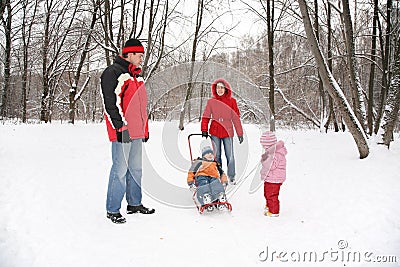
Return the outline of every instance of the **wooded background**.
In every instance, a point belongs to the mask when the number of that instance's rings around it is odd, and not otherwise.
[[[399,1],[360,1],[336,0],[330,1],[278,0],[190,0],[68,0],[64,1],[46,0],[1,0],[0,9],[1,26],[0,35],[0,103],[1,121],[14,120],[29,122],[60,120],[72,123],[76,120],[99,121],[103,120],[103,109],[99,85],[99,77],[106,66],[111,64],[128,38],[140,38],[146,49],[142,74],[147,81],[179,64],[216,63],[241,73],[248,78],[246,82],[252,85],[241,89],[240,93],[263,97],[268,105],[264,110],[271,130],[275,129],[277,123],[294,127],[306,125],[326,130],[344,130],[346,125],[355,138],[362,158],[368,155],[366,136],[381,131],[383,144],[389,145],[398,126],[400,95],[400,44]],[[180,128],[187,121],[198,119],[204,102],[193,110],[192,99],[210,98],[210,80],[198,82],[194,71],[190,70],[178,85],[170,75],[171,82],[163,96],[152,94],[148,103],[158,103],[149,108],[151,119],[160,120],[171,118],[171,112],[179,107]],[[238,95],[243,121],[258,122],[253,116],[251,98],[246,100]]]

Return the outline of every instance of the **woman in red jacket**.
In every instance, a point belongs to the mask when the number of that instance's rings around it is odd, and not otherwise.
[[[234,127],[238,136],[239,143],[243,143],[243,131],[240,119],[240,113],[236,101],[232,96],[232,91],[230,85],[226,80],[219,78],[212,83],[212,91],[213,97],[208,100],[207,104],[202,117],[201,128],[203,138],[210,135],[213,142],[216,153],[216,160],[222,165],[221,156],[221,145],[223,142],[227,165],[227,172],[230,183],[235,184],[235,163],[233,145]],[[211,126],[208,125],[211,118]]]

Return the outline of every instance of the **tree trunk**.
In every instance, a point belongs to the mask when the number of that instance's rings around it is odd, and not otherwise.
[[[43,121],[47,123],[49,119],[48,105],[49,89],[48,59],[49,47],[49,43],[50,35],[49,37],[50,17],[51,15],[50,10],[47,10],[44,28],[43,44],[42,53],[43,58],[42,59],[42,85],[43,91],[41,99],[41,107],[40,120]]]
[[[371,55],[370,75],[369,77],[368,104],[367,122],[369,135],[372,135],[373,131],[373,120],[374,88],[375,73],[376,49],[376,39],[377,31],[378,9],[378,0],[374,0],[374,10],[373,23],[372,34]]]
[[[71,11],[68,7],[69,2],[64,2],[63,7],[59,7],[53,1],[47,0],[45,14],[45,20],[43,40],[42,59],[42,81],[43,91],[41,101],[41,111],[40,120],[48,123],[51,118],[51,112],[53,108],[54,98],[57,83],[63,73],[55,75],[55,71],[62,66],[59,58],[63,54],[63,50],[68,34],[71,29],[76,14],[79,6],[78,4],[73,6],[73,10],[69,17],[67,22],[62,15]],[[63,26],[64,32],[57,32],[54,36],[52,27],[56,27],[60,24],[64,24]],[[54,19],[51,18],[55,11],[55,9],[59,9],[58,14]],[[55,45],[50,47],[50,42],[57,39]]]
[[[267,26],[268,46],[268,50],[269,72],[269,96],[270,118],[270,131],[275,131],[275,98],[274,94],[275,94],[274,61],[274,0],[267,0]],[[272,9],[271,6],[271,1],[272,3]]]
[[[318,72],[318,88],[320,95],[321,102],[320,105],[320,124],[317,126],[319,127],[321,131],[324,126],[324,122],[326,119],[326,100],[325,93],[322,80],[320,75]],[[318,1],[314,0],[315,18],[314,22],[315,26],[314,28],[316,37],[318,42],[319,42],[319,24],[318,5]]]
[[[191,67],[189,75],[188,87],[186,91],[186,95],[184,101],[180,114],[179,125],[179,129],[182,130],[184,129],[184,121],[185,113],[187,108],[188,102],[191,97],[192,92],[193,72],[196,55],[197,46],[199,34],[201,26],[203,14],[204,6],[204,0],[198,0],[198,8],[197,13],[196,28],[194,36],[193,44],[192,49],[191,63]]]
[[[124,0],[120,0],[120,3],[119,8],[120,8],[119,12],[120,16],[119,21],[119,28],[117,36],[117,40],[116,43],[117,47],[122,48],[125,42],[124,38],[125,34],[124,22],[125,10],[125,2]]]
[[[29,4],[29,0],[25,0],[22,2],[23,8],[23,21],[21,33],[22,34],[23,50],[23,66],[21,78],[22,94],[22,121],[25,123],[27,120],[27,95],[28,73],[28,62],[29,58],[28,50],[30,46],[32,31],[32,27],[33,27],[37,11],[38,1],[34,1],[34,10],[31,18],[30,19],[30,23],[28,23],[27,13],[27,9]],[[25,28],[28,27],[28,29]]]
[[[327,53],[328,57],[328,67],[331,72],[332,72],[332,42],[332,34],[331,15],[331,11],[332,7],[329,1],[327,4],[327,21],[328,33],[327,42],[328,49]],[[330,122],[332,119],[334,126],[335,132],[339,131],[336,115],[334,108],[334,104],[332,98],[328,93],[329,113],[327,117],[328,118],[325,124],[325,132],[327,132],[329,127]]]
[[[380,97],[377,117],[375,121],[375,134],[377,134],[380,126],[384,108],[384,104],[386,101],[387,95],[389,88],[389,69],[390,47],[391,33],[392,29],[391,20],[391,14],[392,10],[393,0],[387,0],[386,8],[387,8],[386,22],[387,22],[385,42],[383,41],[383,37],[379,38],[381,39],[381,44],[385,43],[385,48],[381,49],[382,53],[382,66],[383,72],[382,81],[382,85]],[[381,37],[382,35],[382,30],[381,28],[380,33]]]
[[[111,24],[112,24],[111,16],[110,1],[108,0],[104,0],[104,20],[103,25],[104,35],[105,51],[105,57],[107,66],[110,66],[112,62],[112,56],[107,48],[109,47],[112,42],[113,37],[112,28]]]
[[[357,64],[355,54],[355,49],[353,29],[352,21],[350,11],[349,4],[349,0],[342,0],[343,4],[343,18],[345,30],[345,42],[347,50],[347,55],[348,63],[350,74],[350,79],[351,89],[354,99],[354,111],[357,118],[364,129],[366,128],[365,124],[366,120],[366,114],[363,94],[359,76],[357,68]]]
[[[205,97],[206,90],[205,85],[204,83],[201,83],[200,94],[200,99],[199,114],[198,121],[200,122],[202,118],[203,110],[203,101]],[[203,61],[206,61],[206,57],[204,53],[203,56]],[[203,75],[202,80],[204,80],[204,69],[202,73]]]
[[[390,85],[387,100],[385,107],[383,123],[382,130],[383,128],[383,136],[382,134],[384,144],[389,147],[391,141],[393,141],[393,134],[397,121],[398,123],[398,118],[400,103],[400,42],[397,42],[397,45],[395,53],[395,60],[393,70],[393,74]]]
[[[8,95],[10,88],[11,65],[11,40],[12,18],[12,10],[10,0],[6,0],[4,3],[3,15],[6,9],[7,11],[7,17],[3,22],[4,29],[5,33],[5,51],[4,74],[4,82],[3,91],[1,97],[1,101],[0,114],[3,118],[7,116],[8,99]]]
[[[137,12],[139,9],[139,5],[137,0],[135,0],[133,1],[132,12],[132,26],[131,31],[129,35],[129,39],[130,39],[136,36],[137,22],[138,12]],[[140,0],[139,0],[139,4],[140,2]]]
[[[3,18],[3,15],[6,9],[7,3],[8,2],[10,1],[0,1],[0,18]]]
[[[159,9],[158,8],[158,5],[157,8],[154,7],[154,0],[152,0],[150,4],[149,12],[150,10],[149,17],[148,25],[147,40],[147,48],[145,52],[144,62],[143,64],[142,73],[144,76],[147,72],[147,66],[150,58],[152,47],[153,38],[152,37],[152,33],[155,21],[155,18],[156,14],[155,9]]]
[[[162,59],[163,59],[165,43],[165,36],[167,28],[169,12],[169,1],[167,0],[164,4],[164,18],[162,22],[163,26],[162,25],[162,30],[160,34],[160,38],[158,50],[157,60],[154,64],[151,70],[145,72],[146,74],[146,80],[153,75],[153,74],[159,67]],[[147,68],[147,63],[143,66]],[[150,57],[150,53],[149,51],[149,56],[147,57]]]
[[[97,1],[93,1],[93,5],[92,18],[89,30],[89,34],[86,37],[85,43],[81,55],[78,65],[77,69],[74,75],[74,79],[69,92],[69,123],[74,124],[75,115],[75,111],[76,101],[80,98],[85,87],[83,89],[79,95],[79,96],[76,100],[76,95],[77,91],[76,90],[79,83],[81,73],[84,63],[89,52],[90,41],[97,19],[97,13],[100,6],[100,0],[95,0]]]
[[[367,157],[369,153],[369,148],[367,142],[367,138],[360,124],[348,103],[340,87],[329,70],[318,43],[314,34],[309,15],[306,0],[298,0],[308,41],[310,48],[316,60],[324,86],[337,104],[348,127],[357,145],[359,153],[361,159]]]

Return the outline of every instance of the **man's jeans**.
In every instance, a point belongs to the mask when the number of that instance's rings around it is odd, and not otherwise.
[[[235,169],[235,161],[233,147],[233,138],[231,137],[221,138],[211,135],[211,139],[212,139],[216,155],[216,161],[222,165],[221,156],[221,143],[223,143],[224,147],[225,154],[227,162],[227,174],[229,178],[229,179],[234,178],[236,174]]]
[[[106,205],[107,212],[112,213],[118,213],[121,207],[121,203],[125,193],[126,193],[126,198],[128,205],[136,206],[141,204],[142,196],[141,186],[142,170],[142,139],[135,139],[128,143],[112,142],[112,159],[113,163],[110,171]]]

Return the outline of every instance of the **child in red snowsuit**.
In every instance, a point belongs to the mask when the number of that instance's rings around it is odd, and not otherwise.
[[[280,187],[286,179],[286,157],[287,151],[283,141],[277,141],[276,135],[273,132],[267,131],[260,136],[260,142],[264,149],[265,149],[265,153],[262,155],[261,160],[262,168],[260,172],[262,181],[264,179],[264,196],[266,200],[266,205],[264,211],[264,215],[272,217],[276,217],[279,216],[280,207],[279,196]]]

